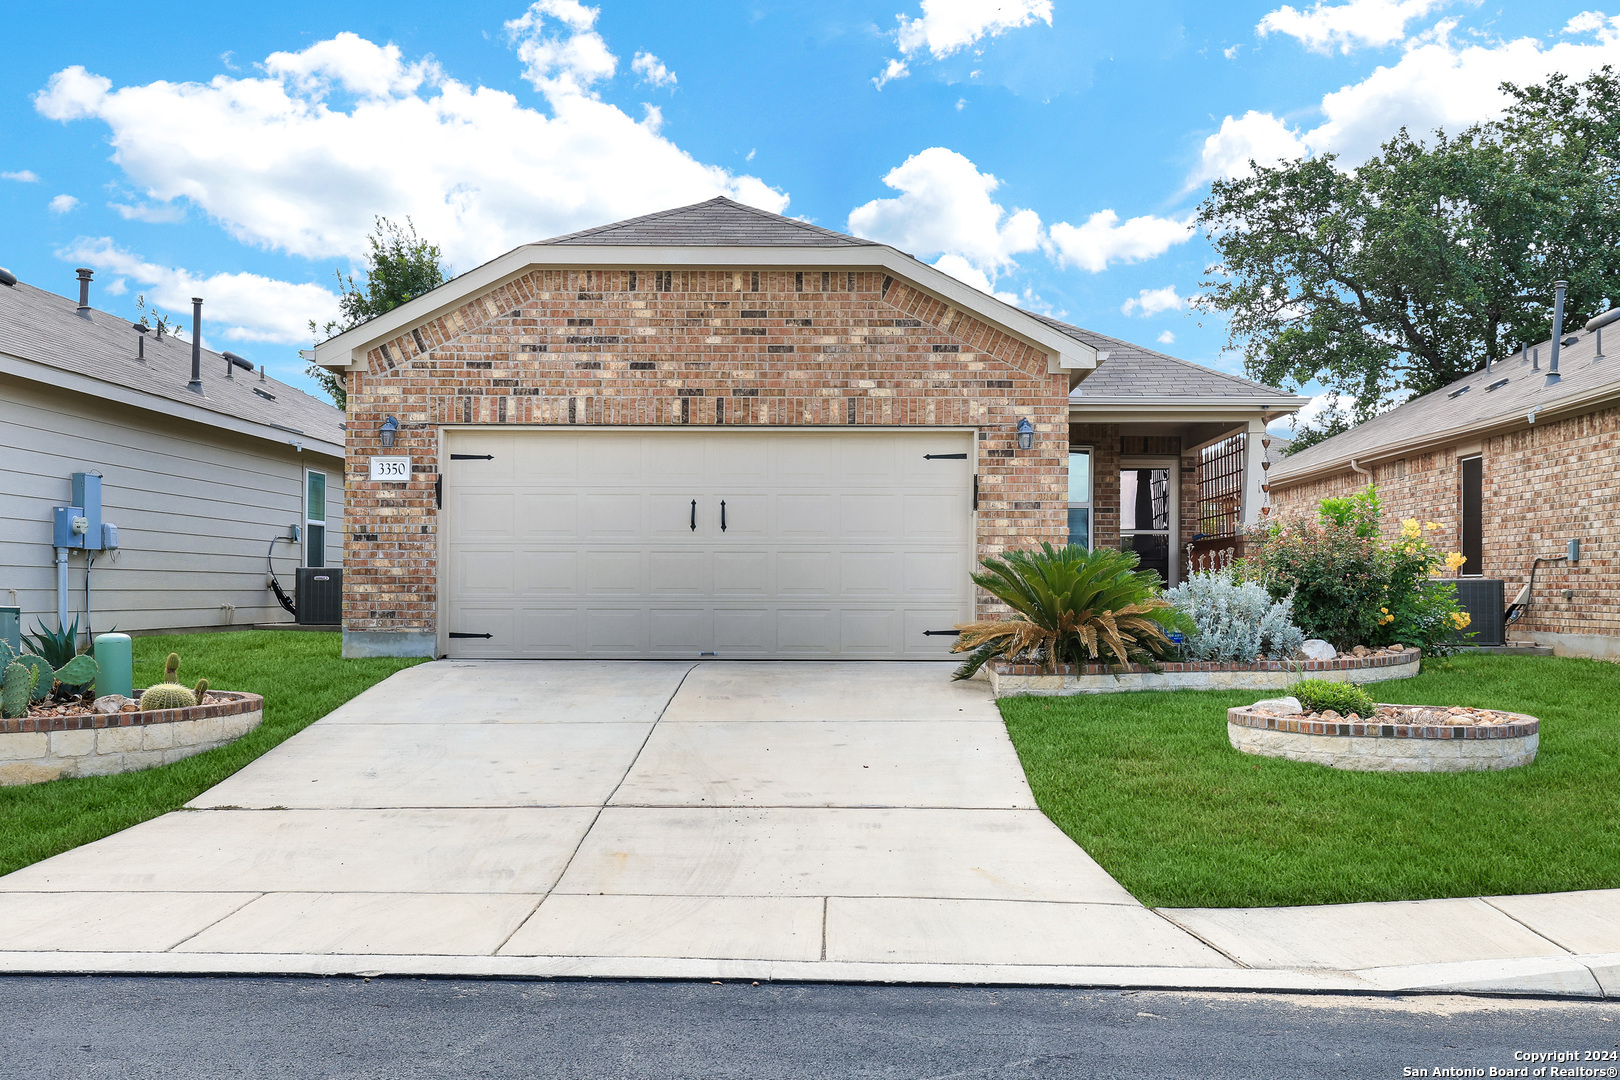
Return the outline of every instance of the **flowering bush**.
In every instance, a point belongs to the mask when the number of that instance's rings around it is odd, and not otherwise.
[[[1442,528],[1437,524],[1404,519],[1398,537],[1386,542],[1378,534],[1382,508],[1372,485],[1354,496],[1322,501],[1318,521],[1295,521],[1277,524],[1258,538],[1257,551],[1243,566],[1244,575],[1264,583],[1274,598],[1293,595],[1293,620],[1308,636],[1323,638],[1342,651],[1361,644],[1371,647],[1402,643],[1436,654],[1455,644],[1455,636],[1467,626],[1468,616],[1457,607],[1454,585],[1433,579],[1443,567],[1461,567],[1462,555],[1444,556],[1426,536]]]
[[[1182,648],[1183,656],[1196,661],[1251,663],[1262,656],[1281,659],[1291,656],[1302,644],[1306,635],[1292,621],[1292,597],[1275,601],[1266,588],[1253,581],[1239,582],[1230,570],[1190,574],[1187,581],[1165,592],[1166,598],[1194,624]]]

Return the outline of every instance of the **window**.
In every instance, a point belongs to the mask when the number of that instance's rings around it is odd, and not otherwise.
[[[1168,466],[1156,467],[1145,463],[1124,467],[1120,473],[1120,526],[1121,548],[1137,552],[1140,559],[1139,570],[1155,570],[1166,584],[1175,584],[1178,579],[1171,555],[1175,510],[1176,486],[1172,479],[1177,473]]]
[[[326,524],[326,473],[310,470],[306,472],[305,497],[305,566],[324,567],[326,563],[325,534]]]
[[[1080,545],[1089,549],[1091,545],[1091,519],[1092,495],[1091,448],[1071,448],[1068,463],[1068,519],[1069,543]]]
[[[1483,575],[1483,554],[1482,531],[1483,518],[1482,497],[1482,457],[1475,456],[1461,459],[1461,525],[1460,548],[1465,560],[1459,573],[1466,575]]]

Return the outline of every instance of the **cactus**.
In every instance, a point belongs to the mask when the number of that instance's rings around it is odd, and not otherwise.
[[[142,711],[187,708],[197,705],[197,700],[192,690],[175,683],[164,683],[149,688],[142,693],[139,706]]]
[[[7,664],[0,680],[0,716],[8,719],[26,716],[29,707],[31,694],[38,672],[29,665],[14,662]]]
[[[193,690],[193,694],[198,704],[204,703],[205,696],[209,688],[209,684],[208,679],[204,678],[198,680]]]
[[[171,652],[166,660],[163,681],[165,683],[177,683],[180,660],[177,652]]]
[[[99,673],[99,666],[90,654],[80,654],[56,670],[53,677],[64,686],[80,692],[92,688]]]
[[[34,703],[44,702],[50,695],[54,685],[54,673],[49,664],[44,658],[33,654],[25,654],[17,658],[15,663],[23,665],[31,670],[34,675],[30,700]]]

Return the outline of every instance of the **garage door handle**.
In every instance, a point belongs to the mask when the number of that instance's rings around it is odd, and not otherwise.
[[[721,519],[720,526],[723,532],[727,529],[726,512],[726,504],[725,500],[721,500],[720,504],[721,514]]]
[[[696,524],[696,500],[694,499],[691,503],[691,510],[690,529],[695,532]]]

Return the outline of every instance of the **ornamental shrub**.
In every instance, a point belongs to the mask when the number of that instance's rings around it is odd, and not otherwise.
[[[1397,643],[1414,646],[1432,655],[1453,649],[1469,618],[1456,603],[1455,585],[1436,579],[1442,568],[1460,565],[1459,556],[1444,556],[1427,537],[1442,526],[1411,519],[1402,521],[1397,537],[1386,541],[1379,534],[1381,507],[1372,485],[1354,496],[1322,500],[1317,521],[1292,521],[1277,525],[1259,535],[1255,553],[1241,568],[1242,575],[1262,582],[1274,598],[1293,596],[1293,621],[1310,637],[1323,638],[1342,651],[1361,645],[1375,647]]]
[[[1317,679],[1307,679],[1290,686],[1290,692],[1307,712],[1323,712],[1330,709],[1345,717],[1354,714],[1364,719],[1376,714],[1377,704],[1366,690],[1355,684]]]
[[[1251,663],[1263,656],[1280,660],[1291,656],[1302,644],[1306,635],[1292,620],[1292,597],[1275,600],[1263,586],[1253,581],[1238,581],[1230,570],[1190,574],[1187,581],[1166,592],[1167,599],[1194,624],[1182,647],[1182,654],[1190,660],[1230,663]]]

